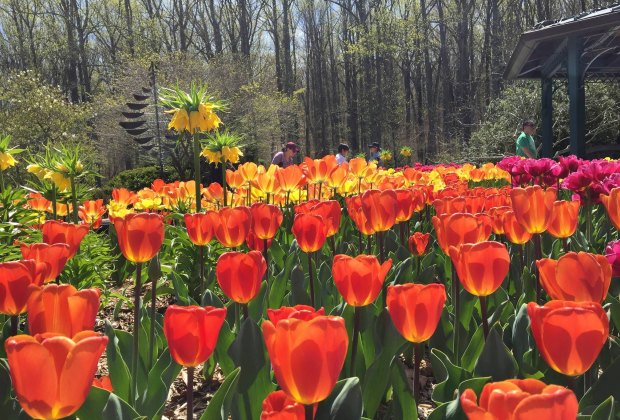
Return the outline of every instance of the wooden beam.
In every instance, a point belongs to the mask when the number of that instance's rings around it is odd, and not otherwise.
[[[585,158],[585,100],[584,77],[584,67],[582,62],[583,40],[581,37],[571,36],[568,41],[567,52],[567,63],[568,83],[569,105],[570,137],[570,147],[571,153],[581,158]]]
[[[542,149],[542,157],[553,158],[553,131],[552,127],[553,121],[553,82],[551,78],[544,78],[541,82],[541,99]]]

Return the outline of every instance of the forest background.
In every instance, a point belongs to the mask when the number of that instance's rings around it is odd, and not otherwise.
[[[155,65],[158,86],[187,88],[192,81],[208,83],[210,94],[228,102],[228,111],[222,115],[226,128],[244,137],[245,158],[264,163],[289,140],[299,143],[303,155],[315,157],[334,152],[339,142],[349,143],[354,154],[367,152],[367,145],[375,141],[393,152],[397,160],[390,165],[496,160],[514,152],[515,135],[522,119],[537,119],[540,111],[540,81],[507,82],[501,76],[521,33],[532,29],[537,22],[568,17],[585,11],[612,5],[613,1],[585,0],[0,0],[0,133],[13,135],[13,145],[27,148],[31,154],[40,153],[47,144],[80,144],[84,157],[102,177],[92,181],[110,188],[116,184],[136,189],[157,176],[157,147],[146,152],[119,124],[135,94],[150,86],[150,66]],[[616,81],[589,81],[586,86],[587,141],[591,144],[617,143],[620,139],[620,84]],[[192,176],[188,143],[165,132],[168,116],[163,113],[160,124],[164,138],[165,176],[171,180]],[[561,153],[568,147],[568,104],[565,81],[554,82],[554,148]],[[403,145],[415,151],[410,159],[397,155]],[[151,105],[145,112],[153,134],[154,109]]]

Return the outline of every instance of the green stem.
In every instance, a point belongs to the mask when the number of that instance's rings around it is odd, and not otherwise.
[[[52,186],[52,204],[53,220],[56,220],[57,218],[57,198],[56,187],[54,186]]]
[[[232,304],[234,305],[235,325],[235,332],[238,333],[240,329],[240,304],[235,302]]]
[[[139,344],[140,313],[140,307],[141,303],[140,299],[141,291],[141,286],[142,278],[141,280],[142,263],[136,263],[136,280],[134,294],[134,314],[133,337],[132,362],[131,365],[131,378],[130,401],[134,403],[137,399],[138,372]]]
[[[223,204],[225,208],[227,205],[227,188],[226,171],[226,167],[225,162],[221,162],[222,181],[223,193]]]
[[[248,305],[247,303],[245,304],[241,304],[242,314],[243,312],[244,321],[249,318],[249,314]]]
[[[486,297],[484,296],[479,296],[481,311],[482,323],[485,342],[488,336],[489,332],[488,318]]]
[[[360,329],[361,311],[361,307],[356,306],[354,309],[354,325],[352,341],[352,349],[351,358],[350,375],[351,377],[355,376],[356,364],[356,360],[358,344]]]
[[[417,404],[420,398],[420,373],[421,361],[423,356],[423,352],[422,343],[414,343],[414,367],[413,384],[414,398]]]
[[[460,290],[458,282],[457,273],[453,263],[452,265],[452,275],[451,279],[452,283],[452,295],[454,311],[454,352],[456,360],[460,359],[459,352],[460,342],[459,338],[460,326],[459,327],[460,321],[460,295]]]
[[[194,172],[196,203],[196,211],[197,213],[201,211],[201,179],[200,156],[201,152],[200,147],[200,142],[197,135],[193,135],[193,140],[194,166]]]
[[[534,234],[535,258],[536,261],[542,259],[542,251],[541,234]],[[540,273],[535,263],[536,271],[535,285],[536,295],[536,303],[540,303],[541,294],[540,280],[539,282]]]
[[[200,283],[200,300],[202,301],[203,296],[205,291],[205,286],[204,265],[204,246],[199,246],[198,263],[199,267]]]
[[[19,319],[19,315],[14,315],[10,317],[11,321],[11,331],[10,335],[13,336],[17,335],[18,331]]]
[[[187,407],[187,417],[186,415],[187,420],[193,420],[193,389],[194,371],[195,367],[187,367],[187,387],[186,391]]]
[[[70,177],[70,182],[72,199],[73,209],[73,215],[74,223],[78,223],[79,221],[78,208],[77,195],[75,181],[75,177],[71,176],[73,177]]]
[[[0,192],[3,192],[5,188],[4,185],[4,171],[0,170]]]
[[[149,373],[153,366],[155,348],[155,339],[156,317],[156,305],[157,283],[158,279],[154,277],[151,281],[151,288],[152,286],[151,295],[150,328],[149,335],[150,333],[149,342]]]
[[[314,277],[313,273],[312,260],[311,253],[307,253],[308,262],[309,280],[310,284],[311,304],[312,307],[315,307],[315,303],[314,282]]]
[[[314,420],[313,405],[314,404],[307,404],[309,405],[305,405],[305,420]]]

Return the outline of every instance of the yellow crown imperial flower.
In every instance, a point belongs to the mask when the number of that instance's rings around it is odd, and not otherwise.
[[[223,146],[221,152],[222,156],[226,159],[225,160],[230,162],[234,164],[234,163],[238,163],[240,158],[243,154],[239,148],[240,147],[233,146],[235,147]]]
[[[207,159],[210,163],[219,163],[221,160],[222,155],[220,152],[216,152],[212,151],[207,148],[204,148],[201,153],[201,155]]]
[[[170,112],[173,112],[173,116],[171,120],[168,125],[168,129],[173,129],[180,133],[184,131],[190,131],[190,127],[189,125],[190,121],[188,113],[185,109],[175,109]]]
[[[17,161],[16,160],[10,153],[4,152],[0,152],[0,170],[4,171],[15,165]]]
[[[67,191],[70,187],[71,183],[70,179],[66,177],[63,173],[54,171],[48,171],[44,177],[44,178],[52,181],[60,191]]]

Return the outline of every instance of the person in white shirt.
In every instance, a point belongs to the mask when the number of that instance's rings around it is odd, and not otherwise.
[[[347,144],[341,143],[338,147],[338,152],[336,156],[336,160],[338,164],[339,165],[340,165],[347,162],[347,156],[349,152],[349,147]]]

